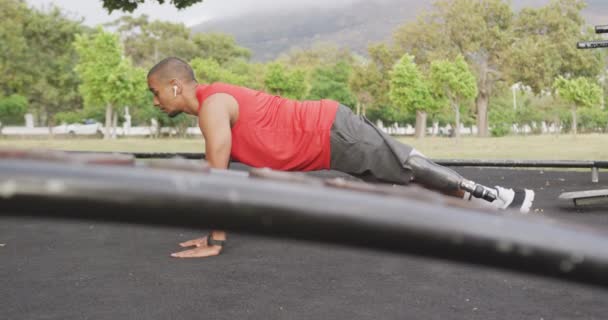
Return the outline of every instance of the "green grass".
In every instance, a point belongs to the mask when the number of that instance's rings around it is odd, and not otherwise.
[[[408,138],[402,138],[398,140],[413,146],[429,157],[445,159],[455,158],[462,159],[519,159],[524,160],[528,159],[549,160],[608,160],[608,134],[589,134],[575,136],[569,135],[563,135],[557,136],[553,135],[533,136],[513,136],[497,138],[487,138],[465,137],[458,140],[447,138],[426,138],[422,139]]]
[[[65,139],[53,138],[55,139],[0,139],[0,148],[14,148],[27,149],[38,148],[62,150],[83,151],[93,151],[136,152],[164,152],[168,153],[185,152],[204,152],[204,142],[201,138],[197,139],[153,139],[139,138],[110,140],[81,138]]]
[[[592,134],[574,137],[570,135],[522,136],[515,136],[496,138],[463,137],[458,140],[450,138],[438,138],[428,137],[423,139],[407,138],[398,138],[402,142],[412,145],[426,155],[433,158],[490,159],[528,159],[551,160],[608,160],[608,135]],[[64,150],[95,151],[146,152],[204,152],[204,142],[201,138],[185,139],[124,139],[112,140],[90,139],[6,139],[0,139],[0,148],[18,148],[23,149],[40,148]]]

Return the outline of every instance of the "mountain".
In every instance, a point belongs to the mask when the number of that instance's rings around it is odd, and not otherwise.
[[[345,5],[327,9],[309,7],[305,9],[291,10],[276,10],[265,13],[253,13],[231,18],[211,20],[192,27],[193,32],[219,32],[233,35],[239,45],[252,49],[254,61],[266,61],[274,59],[280,54],[292,48],[307,48],[318,42],[333,43],[340,47],[346,47],[361,54],[366,54],[369,44],[390,40],[392,33],[400,26],[415,19],[418,14],[431,7],[430,1],[420,0],[364,0]],[[589,24],[608,24],[608,0],[588,0],[588,6],[583,13]],[[549,0],[515,0],[511,2],[516,10],[525,6],[537,7],[546,4]]]

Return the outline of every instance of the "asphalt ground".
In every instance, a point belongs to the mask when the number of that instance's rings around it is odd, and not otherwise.
[[[230,233],[229,242],[222,256],[205,259],[183,260],[171,258],[169,254],[179,250],[178,242],[201,236],[203,232],[195,230],[107,223],[0,217],[0,319],[328,319],[606,319],[608,315],[608,289],[476,266],[397,254],[307,242],[280,240]],[[588,224],[608,231],[608,207],[574,208],[571,203],[561,203],[556,199],[560,192],[593,189],[608,188],[608,173],[602,171],[599,184],[592,184],[590,171],[566,171],[457,168],[464,176],[483,184],[528,187],[536,190],[535,213],[579,224]]]

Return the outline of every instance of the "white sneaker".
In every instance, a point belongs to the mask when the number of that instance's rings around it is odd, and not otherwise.
[[[475,198],[471,198],[469,192],[466,193],[464,198],[479,204],[485,204],[495,208],[503,210],[510,209],[516,209],[523,213],[528,213],[530,210],[535,197],[534,191],[529,189],[509,189],[498,186],[489,190],[496,195],[496,199],[492,202],[488,202],[482,199]]]
[[[496,203],[495,205],[501,209],[516,209],[523,213],[528,213],[530,210],[535,197],[534,191],[529,189],[509,189],[503,188],[499,186],[495,186],[495,190],[497,191],[497,199],[492,203]]]

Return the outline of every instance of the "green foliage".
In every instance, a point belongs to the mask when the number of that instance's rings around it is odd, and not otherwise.
[[[143,15],[139,17],[123,16],[108,25],[115,27],[124,45],[125,54],[130,57],[135,65],[146,69],[150,68],[163,58],[170,56],[176,56],[188,61],[195,57],[198,52],[196,44],[191,40],[191,32],[184,24],[161,21],[149,21],[147,15]]]
[[[433,61],[456,55],[457,53],[456,47],[440,45],[450,41],[448,34],[444,32],[445,28],[443,21],[437,19],[435,15],[426,12],[419,15],[416,20],[405,24],[397,28],[393,35],[394,48],[392,50],[395,52],[407,52],[414,56],[417,64],[421,66],[428,66]]]
[[[108,25],[115,26],[125,46],[125,53],[132,58],[135,65],[148,69],[165,57],[172,56],[178,57],[188,62],[196,58],[213,59],[223,66],[235,59],[247,61],[251,58],[251,51],[237,45],[234,37],[225,34],[213,33],[202,33],[192,34],[190,29],[181,23],[174,23],[162,21],[150,21],[146,15],[137,17],[123,16]]]
[[[103,6],[110,13],[116,10],[130,12],[132,12],[145,2],[145,0],[102,0]],[[191,6],[204,0],[170,0],[169,2],[177,8],[179,9],[183,9]],[[167,1],[163,0],[154,0],[160,4],[163,4]]]
[[[490,131],[492,136],[499,137],[507,135],[510,133],[512,126],[515,121],[515,111],[511,108],[490,108],[489,115],[489,119],[491,124]]]
[[[79,80],[73,68],[76,53],[72,44],[75,35],[84,31],[84,27],[79,22],[70,20],[65,14],[56,7],[52,7],[44,11],[27,8],[23,2],[14,0],[1,0],[0,5],[0,18],[2,22],[0,26],[0,93],[7,95],[16,93],[28,98],[30,110],[45,119],[62,110],[74,110],[81,107],[81,100],[78,94],[77,88]]]
[[[440,97],[446,98],[453,101],[463,102],[472,99],[476,96],[477,90],[476,78],[470,70],[463,57],[460,54],[454,61],[442,60],[433,61],[431,64],[431,72],[432,88],[438,93]]]
[[[601,87],[596,82],[583,77],[580,77],[572,79],[567,79],[561,76],[559,76],[555,81],[553,87],[561,98],[573,104],[574,107],[592,107],[600,104],[603,93]]]
[[[351,69],[348,63],[344,61],[340,61],[332,67],[319,67],[315,69],[312,76],[310,92],[307,97],[314,100],[323,99],[332,99],[352,108],[354,108],[356,103],[355,97],[349,87],[349,82],[351,71]]]
[[[267,66],[264,82],[266,89],[271,93],[279,95],[287,98],[300,99],[305,96],[307,88],[305,80],[306,78],[305,72],[299,69],[289,69],[282,64],[278,63],[272,63]]]
[[[122,56],[122,51],[116,34],[107,33],[99,28],[95,34],[78,36],[74,44],[80,57],[76,70],[82,79],[82,83],[79,88],[85,104],[85,114],[92,115],[100,115],[105,111],[105,121],[106,133],[105,138],[109,138],[110,129],[113,110],[118,107],[142,105],[147,91],[147,85],[145,79],[146,74],[143,69],[133,67],[130,61]]]
[[[247,65],[237,64],[232,65],[233,68],[237,69],[237,72],[234,72],[229,68],[222,67],[217,61],[211,58],[202,59],[200,58],[196,58],[189,62],[194,71],[198,82],[204,83],[223,82],[238,85],[247,86],[252,82],[249,76],[250,71]]]
[[[365,116],[372,121],[380,120],[386,125],[397,123],[401,125],[410,124],[414,124],[416,120],[416,113],[403,113],[391,105],[380,105],[375,107],[368,110]]]
[[[83,111],[77,112],[79,111],[65,111],[63,112],[59,112],[54,115],[54,119],[55,123],[59,124],[64,123],[68,124],[75,123],[80,123],[85,117],[82,112]]]
[[[377,44],[369,47],[368,51],[370,56],[372,67],[368,71],[372,73],[372,77],[379,80],[379,81],[371,85],[370,92],[377,107],[386,107],[392,104],[389,96],[391,79],[391,73],[395,64],[402,56],[395,56],[394,52],[384,44]]]
[[[606,129],[608,129],[608,110],[597,107],[592,107],[590,108],[584,108],[579,111],[578,123],[582,130],[586,132],[606,132]]]
[[[490,124],[490,132],[492,136],[498,136],[496,137],[504,136],[510,133],[512,125],[516,123],[516,113],[513,107],[513,102],[510,88],[505,87],[494,95],[490,102],[489,113],[488,115]]]
[[[225,64],[224,67],[239,78],[233,83],[254,89],[259,90],[263,90],[264,86],[264,71],[265,65],[260,63],[251,63],[243,59],[232,59]]]
[[[434,3],[433,10],[429,13],[419,17],[417,21],[404,26],[394,34],[395,46],[394,51],[399,53],[408,52],[414,53],[423,68],[434,60],[441,58],[453,59],[458,53],[466,58],[477,79],[477,124],[481,137],[487,134],[487,103],[493,88],[504,72],[504,53],[510,46],[513,41],[512,32],[512,23],[514,14],[508,2],[503,0],[439,0]]]
[[[594,38],[593,33],[585,29],[585,22],[581,15],[581,11],[585,6],[585,2],[578,0],[556,0],[543,7],[537,8],[524,8],[518,15],[514,27],[516,40],[506,57],[509,65],[509,75],[513,82],[521,82],[530,87],[538,94],[543,90],[550,89],[555,78],[559,75],[566,75],[570,77],[597,77],[603,68],[603,50],[587,51],[577,50],[573,44],[584,38]]]
[[[153,98],[151,92],[146,92],[145,96],[142,98],[142,102],[137,104],[135,108],[130,108],[131,120],[133,125],[142,126],[151,126],[151,120],[154,119],[158,122],[159,127],[172,127],[176,129],[179,136],[185,136],[186,129],[191,126],[197,126],[197,118],[189,116],[184,113],[172,118],[150,103]]]
[[[353,63],[353,57],[349,50],[339,48],[335,45],[324,43],[316,43],[309,49],[305,49],[295,48],[277,58],[277,61],[284,64],[306,70],[313,70],[319,67],[326,67],[333,66],[341,62],[345,62],[349,64]]]
[[[477,93],[477,86],[476,79],[470,70],[467,64],[462,56],[458,56],[454,61],[442,60],[436,60],[431,63],[430,76],[431,89],[436,98],[443,104],[450,104],[454,108],[458,108],[461,106],[468,106]]]
[[[0,35],[0,85],[1,89],[0,94],[24,93],[26,88],[33,80],[33,76],[29,71],[30,67],[27,60],[22,59],[28,48],[27,40],[24,36],[24,27],[29,20],[31,12],[26,6],[24,2],[15,0],[2,0],[0,3]]]
[[[105,32],[99,29],[95,35],[84,35],[76,37],[75,46],[81,58],[76,68],[83,82],[79,88],[84,100],[86,108],[104,108],[108,105],[116,106],[132,104],[141,97],[142,92],[146,90],[145,73],[142,69],[134,68],[129,61],[123,58],[117,35]]]
[[[532,128],[537,128],[532,132],[537,134],[540,133],[540,124],[543,120],[543,114],[531,104],[524,104],[515,110],[515,117],[514,122],[521,126],[528,126]]]
[[[219,33],[198,33],[193,36],[192,39],[197,49],[196,55],[202,57],[215,59],[221,66],[234,59],[249,60],[251,57],[251,50],[238,46],[233,36]]]
[[[406,54],[398,62],[394,67],[391,73],[391,78],[389,96],[396,109],[391,114],[394,118],[393,120],[397,121],[402,118],[408,113],[414,113],[417,111],[422,111],[431,112],[436,109],[437,104],[430,92],[428,83],[422,76],[414,62],[414,57]]]
[[[352,77],[351,75],[349,82],[350,89],[355,95],[357,100],[361,105],[363,109],[362,112],[365,116],[365,111],[367,107],[373,105],[376,99],[375,98],[379,90],[379,84],[382,80],[382,76],[373,63],[357,63],[353,65]]]
[[[27,99],[25,97],[15,94],[5,97],[0,96],[0,122],[2,125],[11,124],[23,124],[24,120],[24,116],[27,111],[28,103]]]

